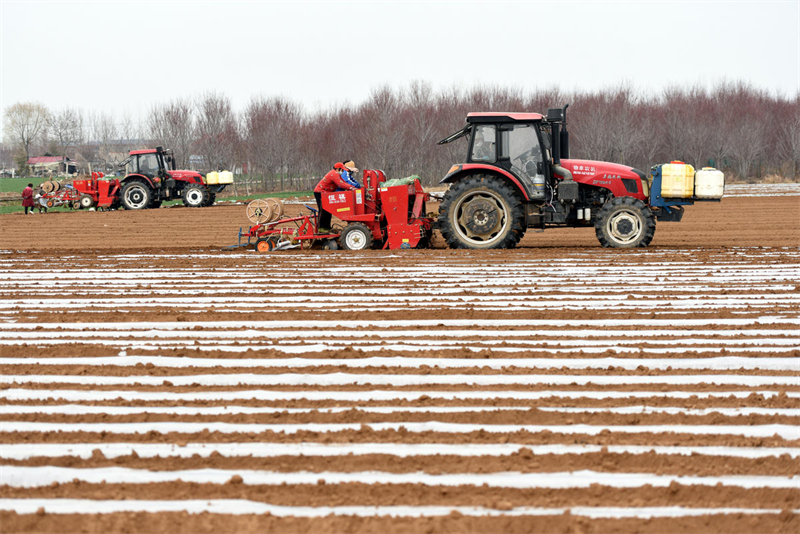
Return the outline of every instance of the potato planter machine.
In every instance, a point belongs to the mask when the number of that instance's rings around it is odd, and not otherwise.
[[[318,209],[307,205],[308,214],[290,218],[275,217],[274,199],[252,201],[247,207],[248,218],[256,224],[244,233],[240,227],[238,244],[228,248],[252,247],[261,252],[294,248],[309,248],[315,244],[321,244],[324,249],[362,250],[372,248],[374,244],[382,244],[382,249],[426,248],[430,243],[435,222],[435,214],[424,214],[426,201],[436,199],[435,195],[424,191],[418,178],[414,177],[387,182],[384,173],[379,170],[364,170],[364,188],[322,194],[322,207],[346,223],[337,233],[325,234],[318,233]]]

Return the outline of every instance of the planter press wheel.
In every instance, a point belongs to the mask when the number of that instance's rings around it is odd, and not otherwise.
[[[255,247],[256,251],[261,252],[271,252],[277,248],[278,248],[278,242],[280,241],[280,237],[274,236],[268,237],[263,237],[257,241]]]
[[[283,205],[281,201],[277,199],[273,198],[268,198],[264,200],[270,207],[272,211],[272,216],[274,217],[269,220],[276,220],[280,218],[283,214]]]
[[[252,200],[247,206],[246,211],[248,219],[255,224],[261,224],[270,221],[272,216],[272,209],[268,203],[262,199]]]
[[[46,203],[46,207],[49,208],[53,208],[55,204],[53,200],[48,200]]]
[[[260,253],[269,252],[273,251],[276,246],[276,242],[274,238],[261,238],[256,242],[255,246],[255,250]]]

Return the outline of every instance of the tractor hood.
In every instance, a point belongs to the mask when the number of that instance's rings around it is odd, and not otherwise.
[[[171,178],[175,180],[180,180],[184,181],[193,179],[198,180],[202,182],[202,175],[196,171],[188,170],[170,170],[168,172]]]
[[[561,166],[572,172],[574,179],[592,177],[601,177],[604,175],[609,175],[609,177],[629,177],[633,178],[640,177],[632,167],[614,163],[598,161],[574,159],[561,159]]]
[[[649,185],[645,173],[629,166],[614,163],[588,160],[562,159],[561,166],[572,173],[574,181],[580,183],[609,190],[615,196],[629,196],[641,200],[645,200],[649,194]]]

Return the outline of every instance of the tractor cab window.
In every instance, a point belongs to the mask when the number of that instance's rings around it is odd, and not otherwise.
[[[473,145],[471,153],[471,160],[478,162],[492,162],[496,161],[496,138],[495,127],[491,125],[482,125],[475,128],[473,140]]]
[[[143,154],[139,156],[139,172],[142,174],[148,175],[152,177],[156,176],[158,173],[158,163],[156,154]]]
[[[512,167],[518,174],[531,178],[539,174],[538,168],[543,160],[542,151],[537,133],[537,129],[535,125],[514,125],[511,129],[503,131],[502,156],[509,159]]]
[[[127,175],[132,174],[138,172],[137,163],[137,158],[133,156],[129,156],[125,161],[120,164],[121,168],[124,164],[124,174]]]

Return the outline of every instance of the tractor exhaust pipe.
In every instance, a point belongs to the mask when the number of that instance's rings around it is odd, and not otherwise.
[[[556,108],[548,109],[547,116],[547,120],[551,126],[551,142],[553,153],[553,164],[559,166],[562,158],[569,158],[569,135],[567,128],[566,112],[569,104],[565,104],[562,108]]]
[[[560,165],[561,155],[561,145],[560,124],[556,122],[551,124],[552,147],[553,153],[553,162],[554,166]]]
[[[565,159],[569,159],[569,134],[567,130],[567,116],[566,112],[569,104],[565,104],[562,109],[563,123],[563,127],[560,133],[560,157]]]

